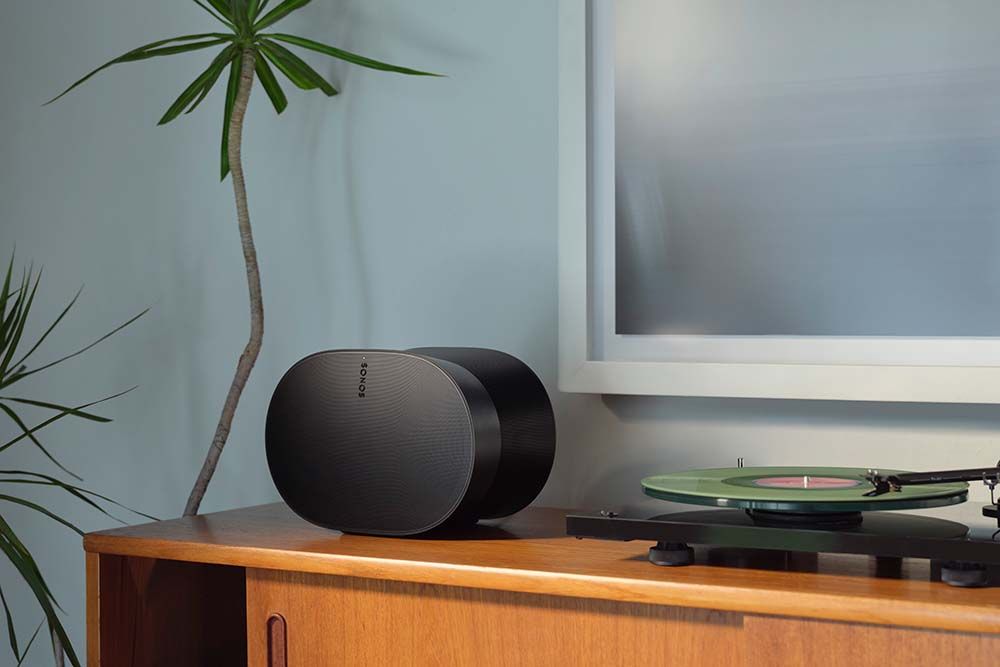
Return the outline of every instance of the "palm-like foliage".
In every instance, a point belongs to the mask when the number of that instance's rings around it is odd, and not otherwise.
[[[416,76],[440,76],[382,62],[298,36],[266,31],[283,18],[308,4],[312,0],[284,0],[265,13],[271,0],[192,0],[227,28],[229,32],[215,32],[187,35],[158,41],[136,48],[90,72],[50,102],[56,101],[100,72],[114,65],[191,52],[222,46],[209,65],[179,96],[159,121],[160,126],[169,123],[184,113],[191,113],[201,104],[220,79],[223,72],[229,68],[221,151],[221,179],[229,174],[228,147],[229,127],[239,83],[241,56],[248,51],[255,55],[255,72],[278,115],[284,111],[289,102],[273,70],[272,65],[295,86],[304,90],[320,90],[328,96],[336,96],[340,91],[283,44],[288,44],[371,69]]]
[[[298,47],[371,69],[408,75],[437,76],[433,74],[382,62],[298,36],[268,31],[275,24],[293,12],[307,5],[312,0],[280,0],[268,11],[270,0],[192,0],[225,27],[225,31],[187,35],[146,44],[110,61],[86,75],[53,100],[58,99],[103,70],[114,65],[220,47],[206,69],[184,90],[160,119],[161,126],[197,109],[228,68],[221,147],[221,179],[231,172],[250,300],[250,336],[240,358],[204,463],[183,511],[185,516],[196,514],[227,440],[239,401],[262,346],[264,317],[257,255],[252,233],[241,156],[243,121],[255,77],[259,79],[277,114],[285,110],[288,102],[272,66],[295,86],[304,90],[318,90],[331,97],[340,92],[287,46]]]
[[[25,329],[40,281],[41,273],[28,268],[23,271],[19,281],[15,280],[12,256],[0,292],[0,410],[16,427],[19,434],[0,446],[0,454],[20,443],[33,445],[61,472],[77,480],[81,479],[65,468],[40,441],[38,433],[48,426],[69,417],[105,424],[111,420],[88,411],[91,407],[120,396],[125,392],[73,407],[19,396],[17,386],[19,382],[80,355],[127,326],[143,315],[145,311],[79,350],[42,365],[32,366],[31,358],[77,302],[79,291],[45,331],[26,351],[21,352]],[[3,515],[2,504],[21,506],[38,513],[82,535],[79,528],[46,507],[17,495],[18,491],[27,487],[49,487],[66,492],[76,499],[109,516],[104,507],[108,504],[121,506],[108,498],[52,476],[27,470],[0,469],[0,550],[33,592],[44,614],[44,619],[23,649],[19,644],[10,610],[1,587],[0,598],[5,616],[11,650],[20,665],[43,623],[47,624],[55,642],[63,646],[73,665],[81,665],[57,614],[58,605],[30,551],[19,538]],[[20,414],[25,406],[49,411],[49,417],[30,427]]]

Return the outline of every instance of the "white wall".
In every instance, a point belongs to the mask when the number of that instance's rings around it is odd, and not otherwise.
[[[291,107],[277,120],[259,89],[251,103],[245,148],[252,211],[261,258],[267,314],[266,343],[204,510],[209,511],[276,500],[263,458],[263,421],[270,390],[290,363],[318,349],[361,346],[476,345],[507,350],[534,366],[554,394],[556,345],[556,13],[553,1],[336,0],[314,3],[282,27],[390,61],[448,73],[447,80],[410,79],[309,59],[343,85],[343,96],[332,100],[288,89]],[[53,316],[81,282],[87,287],[77,313],[44,349],[42,359],[84,341],[148,305],[153,312],[119,337],[24,389],[32,396],[71,403],[138,384],[141,388],[104,410],[117,421],[105,426],[69,422],[47,431],[46,440],[94,488],[161,517],[178,515],[201,461],[247,330],[245,286],[229,185],[216,182],[222,99],[217,92],[196,113],[162,129],[154,123],[206,59],[197,55],[116,67],[51,108],[39,105],[88,68],[148,40],[202,30],[207,22],[193,3],[46,0],[7,7],[0,29],[0,251],[45,264],[46,275],[36,312]],[[656,511],[638,492],[638,479],[646,474],[695,466],[730,465],[741,455],[751,464],[797,463],[914,467],[978,465],[995,461],[1000,418],[994,408],[576,396],[554,395],[560,432],[559,453],[552,478],[539,503]],[[77,537],[21,511],[10,515],[38,557],[67,612],[72,635],[83,650],[83,557]],[[30,632],[40,616],[10,570],[0,566],[0,584],[11,593],[22,633]],[[89,531],[112,523],[56,495],[39,495]],[[0,455],[2,466],[48,468],[27,446]],[[970,505],[951,513],[972,518],[979,509]],[[38,650],[30,664],[47,664],[47,653]]]

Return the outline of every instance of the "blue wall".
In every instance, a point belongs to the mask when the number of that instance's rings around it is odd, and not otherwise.
[[[536,368],[555,397],[561,440],[554,474],[539,503],[652,509],[637,491],[637,478],[651,472],[701,465],[729,465],[740,455],[750,464],[969,465],[995,461],[1000,421],[992,408],[556,396],[556,2],[441,0],[339,0],[314,3],[282,27],[386,60],[447,73],[447,80],[410,79],[309,58],[344,87],[335,100],[288,89],[291,107],[277,120],[259,89],[251,102],[245,145],[251,204],[262,268],[267,317],[266,344],[203,510],[210,511],[277,500],[264,463],[262,433],[267,399],[280,374],[298,358],[319,349],[356,346],[475,345],[509,350]],[[206,448],[248,327],[244,277],[229,185],[216,181],[222,98],[216,92],[196,113],[162,129],[154,123],[206,59],[196,55],[114,68],[53,107],[39,105],[87,69],[147,40],[204,30],[206,19],[193,3],[49,0],[8,6],[0,26],[0,253],[17,244],[19,258],[44,263],[47,274],[36,312],[53,316],[82,282],[87,288],[74,318],[43,349],[43,359],[92,337],[148,305],[153,311],[130,330],[25,389],[31,396],[73,403],[139,384],[140,389],[107,407],[114,425],[63,424],[47,432],[47,442],[94,488],[160,517],[179,515]],[[37,555],[66,609],[73,638],[83,648],[83,556],[77,536],[16,510],[11,517]],[[40,617],[9,569],[0,564],[0,583],[11,593],[22,632],[30,632]],[[39,495],[89,531],[112,526],[108,520],[55,495]],[[6,467],[48,468],[27,446],[0,455]],[[46,651],[37,651],[30,664],[49,664]]]

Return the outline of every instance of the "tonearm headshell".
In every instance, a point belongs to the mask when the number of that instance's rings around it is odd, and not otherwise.
[[[1000,514],[995,496],[995,490],[1000,482],[1000,460],[995,467],[954,470],[888,474],[882,474],[877,470],[869,470],[865,477],[874,487],[864,495],[869,496],[877,496],[887,493],[901,491],[903,486],[941,483],[982,481],[990,490],[991,503],[983,507],[983,515],[995,519],[1000,528]]]

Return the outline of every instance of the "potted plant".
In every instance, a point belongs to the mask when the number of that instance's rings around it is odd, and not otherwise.
[[[339,91],[288,47],[297,47],[367,68],[408,75],[439,76],[434,74],[382,62],[302,37],[273,31],[273,25],[308,4],[312,0],[282,0],[269,10],[270,0],[193,0],[221,26],[220,30],[165,39],[136,48],[90,72],[53,100],[57,100],[98,73],[114,65],[214,48],[215,54],[208,66],[180,95],[160,119],[160,126],[196,109],[227,71],[221,153],[221,176],[223,180],[231,172],[239,230],[248,284],[250,311],[250,336],[242,352],[205,460],[188,498],[184,511],[185,516],[196,515],[226,443],[239,401],[261,349],[264,329],[264,316],[260,274],[252,230],[241,154],[244,117],[255,81],[259,81],[277,113],[283,112],[288,103],[274,68],[294,85],[304,90],[318,90],[329,96],[339,95]]]
[[[40,431],[61,420],[71,418],[97,423],[107,423],[111,420],[91,412],[91,408],[127,393],[134,388],[74,407],[22,395],[19,390],[21,381],[41,373],[48,373],[55,367],[84,353],[137,320],[146,310],[80,349],[40,365],[33,364],[34,356],[48,337],[60,324],[76,303],[82,292],[77,293],[41,336],[28,346],[24,335],[42,274],[27,266],[16,280],[13,255],[0,288],[0,412],[15,425],[16,436],[0,445],[0,551],[35,595],[44,617],[26,643],[19,643],[12,615],[2,588],[0,594],[10,647],[18,665],[22,662],[43,626],[47,625],[58,658],[64,649],[74,666],[81,664],[58,616],[59,606],[28,546],[20,539],[2,510],[4,506],[19,506],[37,513],[83,535],[79,528],[45,505],[25,497],[21,492],[29,487],[48,487],[59,490],[109,516],[107,505],[122,506],[102,495],[76,485],[81,478],[65,467],[40,440]],[[4,452],[16,446],[34,446],[60,471],[63,478],[35,471],[11,468],[4,464]],[[48,417],[31,427],[21,415],[25,407],[40,409],[48,413]],[[64,477],[72,478],[74,482],[65,481]]]

